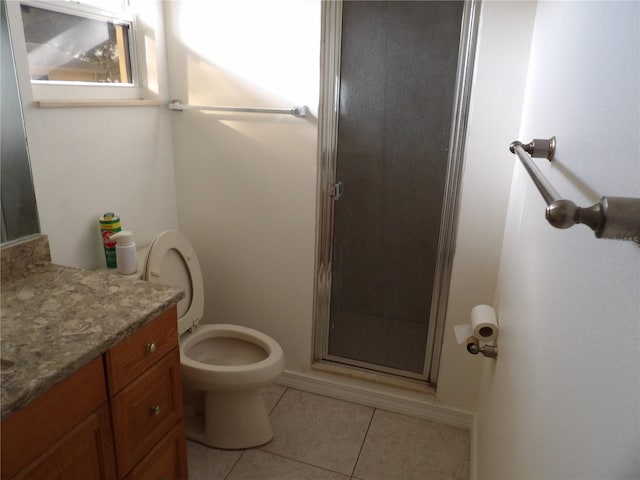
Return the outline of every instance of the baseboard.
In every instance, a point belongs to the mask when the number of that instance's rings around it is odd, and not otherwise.
[[[477,420],[477,416],[475,413],[473,416],[472,423],[470,439],[470,480],[477,480],[478,476],[478,470],[477,466],[478,456],[478,441]]]
[[[313,372],[307,373],[284,371],[277,381],[278,384],[304,391],[384,410],[471,430],[473,426],[474,415],[468,411],[439,404],[430,398],[420,399],[418,394],[390,393],[379,389],[374,386],[370,387],[349,385],[344,382],[317,375]]]

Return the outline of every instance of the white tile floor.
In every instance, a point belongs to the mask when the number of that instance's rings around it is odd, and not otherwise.
[[[272,441],[258,448],[241,451],[218,450],[188,441],[189,479],[194,480],[403,480],[456,480],[469,478],[469,457],[470,433],[465,430],[292,389],[274,385],[264,392],[265,401],[270,411],[275,434]]]

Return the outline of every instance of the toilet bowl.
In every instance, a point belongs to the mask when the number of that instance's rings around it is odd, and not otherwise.
[[[273,432],[260,389],[272,383],[284,370],[284,355],[282,349],[274,339],[254,329],[230,324],[200,324],[204,311],[204,286],[198,259],[189,241],[180,232],[171,230],[158,234],[147,249],[139,251],[140,277],[150,282],[176,286],[186,291],[186,297],[178,303],[178,330],[180,337],[180,355],[185,403],[186,433],[188,438],[217,448],[242,449],[261,445],[271,440]]]

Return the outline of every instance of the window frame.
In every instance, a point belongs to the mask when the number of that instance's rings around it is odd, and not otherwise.
[[[18,2],[8,2],[8,4],[14,3],[14,12],[9,14],[9,21],[13,20],[13,27],[10,33],[13,39],[17,40],[14,44],[23,51],[25,63],[29,73],[28,77],[31,87],[33,100],[89,100],[94,99],[117,100],[132,100],[141,98],[140,72],[138,59],[137,26],[136,17],[130,5],[123,7],[120,12],[109,11],[85,4],[56,1],[28,0],[22,0]],[[22,5],[30,6],[35,8],[102,21],[128,25],[128,40],[131,69],[131,83],[112,83],[68,81],[32,80],[28,63],[25,36],[21,10]]]

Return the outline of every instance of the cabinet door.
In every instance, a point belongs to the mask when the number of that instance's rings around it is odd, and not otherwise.
[[[15,479],[26,480],[113,480],[116,476],[115,461],[108,407],[105,405],[92,414],[78,425],[25,470],[18,475]]]
[[[186,442],[184,432],[184,422],[180,422],[167,434],[131,472],[126,478],[126,480],[187,480],[187,469],[186,458],[184,454],[186,450]]]
[[[106,404],[107,398],[102,357],[98,357],[87,365],[2,421],[0,429],[1,471],[0,478],[11,479],[41,457],[102,405]]]

